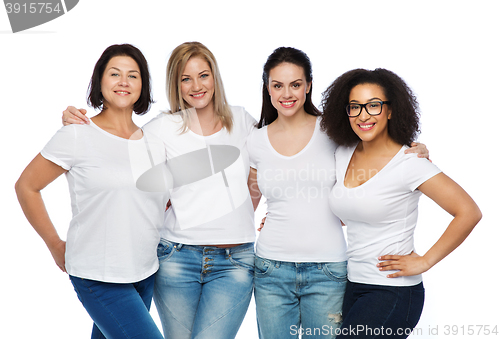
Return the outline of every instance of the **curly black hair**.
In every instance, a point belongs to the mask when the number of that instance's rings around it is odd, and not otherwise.
[[[268,125],[278,118],[278,113],[276,109],[272,104],[268,88],[270,71],[274,68],[283,63],[290,63],[303,68],[306,79],[306,81],[311,84],[309,92],[306,96],[306,100],[304,104],[304,110],[309,114],[315,116],[321,115],[321,113],[312,102],[312,66],[309,57],[302,51],[292,47],[279,47],[269,56],[263,68],[263,74],[262,76],[263,82],[262,103],[261,116],[257,126],[259,128]]]
[[[388,132],[390,137],[396,142],[400,144],[409,146],[416,138],[420,132],[419,125],[419,106],[416,98],[409,86],[396,74],[388,70],[382,68],[378,68],[372,71],[364,69],[355,69],[347,72],[340,76],[325,90],[321,103],[323,114],[323,118],[321,122],[321,127],[331,139],[340,145],[347,146],[352,146],[361,140],[352,129],[350,123],[345,107],[349,102],[349,98],[352,88],[360,84],[376,84],[383,88],[385,96],[390,103],[392,111],[391,118],[388,122]]]

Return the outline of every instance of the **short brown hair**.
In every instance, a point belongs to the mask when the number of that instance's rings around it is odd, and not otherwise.
[[[101,82],[103,74],[110,59],[117,56],[126,56],[130,57],[138,64],[142,82],[141,94],[139,98],[134,104],[133,109],[136,114],[141,115],[147,113],[149,110],[153,101],[151,93],[151,82],[148,64],[144,56],[140,50],[134,46],[129,44],[123,44],[119,45],[111,45],[105,50],[95,65],[91,80],[89,84],[87,101],[88,105],[105,111],[106,108],[103,103],[103,97],[101,91]]]

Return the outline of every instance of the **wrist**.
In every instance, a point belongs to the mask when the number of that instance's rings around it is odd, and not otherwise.
[[[51,251],[59,246],[63,242],[61,238],[60,240],[60,237],[56,235],[56,236],[53,237],[49,239],[45,240],[46,245]]]
[[[431,258],[430,259],[427,253],[425,255],[420,258],[423,260],[424,271],[422,272],[426,272],[427,271],[435,265]]]

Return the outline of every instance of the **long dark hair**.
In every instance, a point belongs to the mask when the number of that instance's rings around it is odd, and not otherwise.
[[[311,97],[312,93],[312,66],[309,58],[303,51],[290,47],[279,47],[269,56],[264,66],[262,75],[263,83],[262,107],[260,120],[257,126],[259,128],[268,125],[278,118],[278,113],[276,109],[272,104],[268,88],[270,71],[282,63],[290,63],[301,67],[304,71],[307,83],[311,83],[310,89],[306,96],[306,100],[304,106],[304,110],[309,114],[315,116],[321,115],[321,111],[313,105]]]

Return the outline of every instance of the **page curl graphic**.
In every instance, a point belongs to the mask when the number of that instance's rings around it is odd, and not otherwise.
[[[15,33],[29,29],[40,25],[55,19],[65,14],[76,6],[79,0],[33,0],[29,1],[23,0],[4,0],[4,3],[13,33]]]

